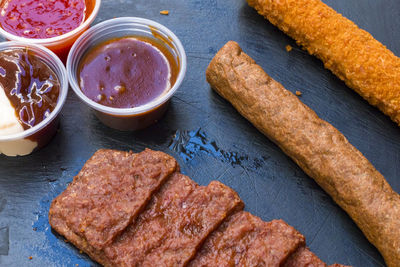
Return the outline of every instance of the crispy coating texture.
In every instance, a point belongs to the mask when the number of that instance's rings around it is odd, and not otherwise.
[[[82,169],[65,191],[52,201],[49,213],[49,222],[56,231],[63,235],[71,242],[95,258],[99,251],[112,242],[115,237],[119,234],[131,223],[150,200],[152,193],[158,189],[170,175],[178,169],[178,165],[174,158],[164,153],[146,150],[138,154],[112,150],[99,150],[88,160]]]
[[[384,178],[362,154],[354,147],[348,141],[336,128],[321,119],[308,107],[301,102],[297,97],[271,78],[247,55],[243,52],[237,43],[230,41],[220,50],[211,62],[206,72],[207,80],[219,94],[230,102],[241,114],[270,139],[274,142],[289,156],[333,198],[335,202],[347,212],[363,232],[370,242],[376,246],[383,256],[389,267],[400,266],[400,196],[393,190]]]
[[[273,24],[294,39],[310,53],[322,60],[326,68],[330,70],[350,87],[358,93],[372,105],[376,106],[400,126],[400,59],[367,32],[361,29],[355,24],[319,0],[247,0],[248,4],[253,7]]]
[[[276,220],[269,222],[265,222],[255,216],[243,211],[234,214],[212,234],[208,238],[189,265],[190,267],[211,266],[227,267],[232,266],[281,266],[291,254],[295,252],[300,247],[305,245],[305,238],[292,227],[288,225],[282,220]]]

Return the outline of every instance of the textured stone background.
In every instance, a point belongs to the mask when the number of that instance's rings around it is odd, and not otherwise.
[[[119,16],[136,16],[156,20],[171,29],[181,40],[188,55],[188,69],[184,83],[172,100],[169,110],[161,121],[148,129],[133,133],[125,133],[110,129],[100,123],[89,109],[81,103],[71,90],[62,114],[60,132],[48,146],[30,156],[19,158],[0,157],[0,266],[95,266],[88,258],[51,231],[47,219],[48,208],[52,199],[61,192],[78,172],[86,160],[99,148],[109,148],[140,151],[147,147],[172,154],[180,162],[183,172],[199,183],[206,184],[215,178],[236,189],[246,204],[246,209],[266,220],[282,218],[304,234],[312,251],[329,263],[337,262],[355,266],[383,266],[382,258],[347,215],[276,146],[261,134],[226,102],[210,90],[205,80],[205,70],[212,57],[228,40],[234,40],[273,77],[294,93],[297,89],[303,93],[301,100],[317,112],[319,116],[331,123],[341,131],[383,174],[396,191],[400,193],[400,129],[385,116],[355,93],[323,67],[322,63],[302,50],[291,40],[247,6],[244,0],[104,0],[96,23]],[[326,2],[365,29],[399,55],[400,51],[400,2],[396,0],[326,0]],[[159,11],[166,9],[170,11],[170,16],[160,16]],[[289,43],[294,49],[289,53],[284,49]]]

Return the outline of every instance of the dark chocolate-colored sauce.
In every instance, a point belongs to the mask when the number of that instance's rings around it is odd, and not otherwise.
[[[103,105],[119,108],[130,108],[139,106],[147,103],[158,97],[175,83],[178,72],[178,67],[171,53],[160,43],[148,38],[133,36],[135,37],[126,37],[108,40],[92,48],[83,58],[78,69],[78,73],[80,84],[80,88],[85,95],[92,100]]]
[[[0,85],[4,90],[6,95],[15,109],[17,116],[25,130],[35,126],[49,116],[56,106],[58,100],[60,88],[60,83],[56,75],[53,70],[31,51],[23,49],[12,49],[8,50],[0,51]]]

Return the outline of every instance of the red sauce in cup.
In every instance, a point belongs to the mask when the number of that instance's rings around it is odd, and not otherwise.
[[[86,5],[84,0],[8,0],[2,5],[0,13],[0,25],[4,30],[21,37],[38,39],[55,37],[64,34],[73,30],[83,23],[85,19]]]

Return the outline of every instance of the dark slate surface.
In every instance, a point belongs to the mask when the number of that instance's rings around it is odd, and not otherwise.
[[[260,133],[225,101],[211,91],[205,80],[204,72],[213,55],[229,40],[234,40],[272,76],[291,91],[300,90],[304,95],[300,98],[322,117],[340,130],[383,174],[396,191],[400,193],[400,128],[346,86],[322,66],[321,62],[304,52],[291,40],[247,6],[244,0],[136,0],[104,0],[96,22],[119,16],[138,16],[156,20],[173,30],[182,41],[188,56],[188,69],[185,81],[175,96],[165,117],[157,124],[147,129],[134,133],[117,132],[102,125],[88,108],[81,103],[71,91],[62,113],[62,122],[59,133],[48,146],[30,156],[19,158],[0,157],[0,266],[91,266],[96,265],[51,231],[47,219],[49,203],[73,179],[87,159],[99,148],[109,148],[140,151],[146,147],[167,152],[176,157],[181,164],[183,172],[199,183],[206,184],[215,178],[234,188],[244,200],[247,210],[266,220],[282,218],[304,234],[311,249],[325,261],[329,263],[337,262],[355,266],[384,266],[382,258],[348,216],[332,201],[330,197],[276,146]],[[397,54],[400,54],[400,15],[400,2],[396,0],[338,0],[325,0],[330,5],[368,31]],[[163,16],[158,13],[163,9],[170,10],[170,16]],[[295,48],[289,54],[284,48],[289,44]]]

